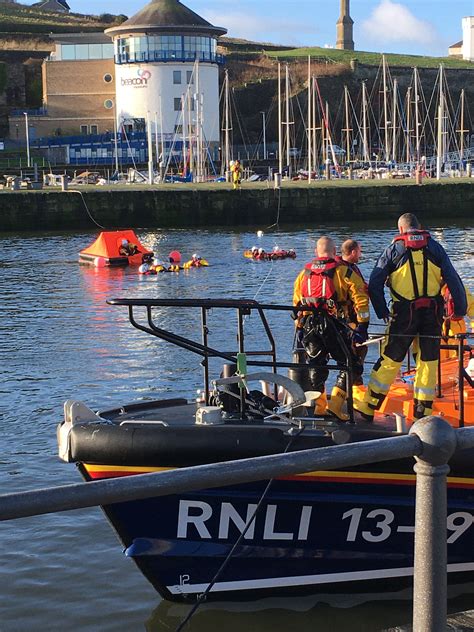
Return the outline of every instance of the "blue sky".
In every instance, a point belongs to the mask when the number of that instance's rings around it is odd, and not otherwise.
[[[351,0],[351,13],[355,22],[354,37],[357,49],[382,52],[403,52],[417,54],[445,55],[449,45],[462,39],[461,20],[463,16],[474,15],[474,0]],[[335,22],[338,16],[340,0],[242,0],[238,2],[227,0],[183,0],[184,4],[215,24],[229,29],[229,35],[262,41],[294,45],[335,45]],[[94,0],[68,0],[72,10],[84,13],[124,13],[131,16],[146,4],[146,0],[101,0],[99,4]]]

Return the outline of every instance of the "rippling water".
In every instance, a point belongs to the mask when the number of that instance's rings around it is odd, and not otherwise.
[[[139,277],[134,269],[97,270],[77,265],[77,253],[92,241],[94,234],[46,234],[0,235],[2,300],[0,306],[1,361],[0,372],[0,494],[80,481],[74,466],[62,463],[56,456],[55,426],[61,418],[63,401],[71,397],[85,401],[92,408],[102,408],[135,400],[174,395],[192,396],[202,381],[197,359],[131,328],[124,308],[107,306],[105,300],[114,297],[196,297],[257,298],[263,302],[290,303],[294,276],[311,257],[318,230],[270,231],[259,241],[253,232],[169,231],[137,232],[143,242],[163,256],[176,247],[189,257],[195,251],[210,260],[211,267],[179,274]],[[2,563],[0,567],[0,632],[65,630],[98,631],[173,630],[188,610],[183,606],[163,602],[130,561],[121,555],[119,543],[99,510],[91,509],[0,524]],[[277,600],[246,606],[226,605],[204,606],[188,627],[189,631],[229,630],[299,630],[378,630],[410,620],[410,605],[395,602],[354,607],[347,601],[344,609],[315,604],[313,600]],[[444,244],[465,281],[474,289],[474,229],[468,225],[453,226],[446,220],[447,227],[432,232]],[[324,228],[340,242],[351,235],[361,240],[364,250],[363,271],[369,273],[378,254],[394,233],[393,227],[383,226],[370,228],[361,224]],[[256,263],[242,258],[243,250],[255,244],[270,250],[274,245],[297,250],[298,260],[269,263]],[[190,316],[166,311],[162,320],[185,335],[195,335],[197,314]],[[277,343],[286,353],[291,347],[292,322],[282,318],[275,326]],[[211,316],[211,333],[221,339],[233,317]],[[245,324],[250,341],[261,336],[254,320]],[[452,604],[452,608],[474,607],[474,597]]]

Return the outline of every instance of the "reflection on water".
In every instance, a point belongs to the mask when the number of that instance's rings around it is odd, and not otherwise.
[[[212,630],[224,630],[228,632],[240,632],[247,630],[262,632],[285,632],[289,630],[308,632],[333,630],[337,632],[375,632],[397,628],[408,624],[412,617],[412,605],[410,601],[381,599],[355,606],[350,598],[340,598],[338,608],[322,601],[318,603],[315,596],[295,599],[271,598],[245,604],[241,603],[203,604],[185,628],[190,632],[208,632]],[[171,603],[163,601],[154,611],[146,623],[146,632],[174,631],[187,616],[191,606]],[[457,597],[450,601],[450,612],[460,612],[473,607],[473,597]]]
[[[74,467],[58,461],[55,433],[65,399],[74,397],[94,408],[106,408],[138,399],[192,395],[201,384],[202,376],[197,358],[131,328],[124,308],[107,306],[106,299],[116,297],[196,297],[255,298],[268,303],[290,303],[293,281],[303,264],[311,258],[317,229],[270,232],[258,241],[255,232],[170,231],[138,232],[141,241],[164,257],[176,247],[188,258],[194,251],[210,261],[211,267],[179,274],[140,278],[134,269],[98,270],[77,265],[77,252],[92,242],[94,234],[0,236],[2,296],[0,308],[0,333],[3,353],[0,368],[0,491],[6,493],[80,481]],[[173,629],[187,608],[163,603],[156,609],[159,598],[130,560],[122,556],[115,536],[97,508],[0,524],[0,543],[2,547],[0,618],[0,632],[27,630],[135,631]],[[189,630],[246,629],[260,630],[315,629],[376,629],[382,625],[399,624],[410,619],[409,607],[395,603],[338,610],[324,606],[297,609],[279,600],[277,604],[263,604],[264,610],[231,609],[205,605],[190,625]],[[395,228],[358,226],[325,227],[324,232],[334,235],[339,242],[351,235],[361,240],[364,251],[363,271],[368,275],[379,252],[392,238]],[[472,227],[441,228],[436,236],[443,242],[466,281],[474,288]],[[157,321],[184,335],[198,339],[199,311],[188,314],[161,309]],[[241,252],[255,244],[268,250],[275,246],[297,249],[298,259],[263,264],[244,259]],[[290,352],[294,324],[289,317],[272,315],[271,320],[282,360]],[[235,348],[236,339],[227,335],[235,320],[234,314],[212,313],[208,322],[213,338]],[[246,334],[249,345],[261,343],[261,330],[255,317],[246,320]],[[212,369],[215,373],[221,368],[216,360]]]

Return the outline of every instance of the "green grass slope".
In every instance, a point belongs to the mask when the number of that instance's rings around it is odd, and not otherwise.
[[[6,4],[0,1],[0,32],[7,33],[48,33],[88,31],[101,31],[111,25],[110,23],[105,24],[96,17],[71,13],[67,14],[56,13],[49,11],[42,11],[36,7],[22,5],[20,4]]]
[[[348,64],[352,59],[357,59],[360,63],[370,65],[379,65],[381,61],[381,54],[377,53],[358,51],[352,51],[322,48],[318,47],[309,47],[275,51],[276,50],[266,50],[265,53],[270,57],[289,60],[300,57],[312,57],[331,62]],[[441,63],[446,67],[468,69],[474,69],[474,63],[448,57],[433,57],[412,55],[394,54],[386,54],[387,64],[394,66],[401,66],[425,68],[431,68],[438,67]]]

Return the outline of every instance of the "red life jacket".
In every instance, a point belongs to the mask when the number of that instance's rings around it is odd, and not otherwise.
[[[323,258],[317,258],[305,266],[305,273],[302,288],[302,295],[304,304],[321,308],[333,312],[337,310],[337,294],[334,282],[334,275],[337,268],[342,262],[333,259]]]
[[[444,304],[444,313],[446,318],[451,319],[455,315],[454,302],[453,298],[448,288],[443,294]]]
[[[428,245],[428,241],[430,237],[430,233],[428,231],[420,230],[416,230],[405,234],[397,235],[394,239],[394,241],[403,241],[407,249],[415,250],[419,250],[424,248]]]

